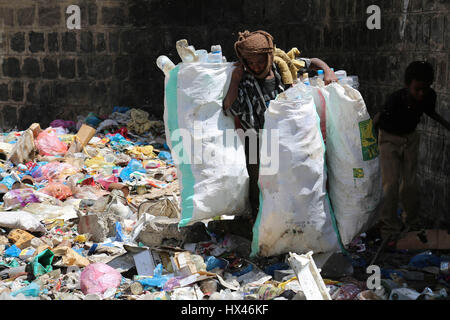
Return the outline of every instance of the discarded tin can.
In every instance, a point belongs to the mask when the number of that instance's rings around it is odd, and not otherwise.
[[[130,286],[130,290],[133,295],[139,295],[143,293],[144,291],[144,289],[142,284],[138,282],[133,282]]]

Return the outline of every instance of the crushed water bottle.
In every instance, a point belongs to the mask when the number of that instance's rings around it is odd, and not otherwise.
[[[195,62],[199,59],[198,58],[195,53],[195,49],[193,46],[189,46],[188,42],[186,39],[184,39],[177,41],[176,46],[177,51],[179,55],[183,62],[184,63],[188,63]]]
[[[347,77],[347,72],[344,70],[338,70],[340,71],[336,71],[335,74],[338,79],[339,80],[343,79]]]
[[[159,57],[158,56],[157,62],[156,60],[157,65],[164,73],[166,77],[168,77],[170,72],[175,66],[174,64],[167,56],[163,55]]]
[[[324,70],[318,70],[317,74],[318,72],[318,78],[320,78],[323,82],[324,78]]]
[[[213,45],[211,48],[211,52],[208,57],[208,62],[213,63],[223,63],[222,50],[220,45]]]
[[[309,77],[308,73],[303,73],[302,77],[302,81],[305,85],[309,86],[310,84]]]
[[[208,62],[208,52],[206,50],[202,49],[200,50],[196,50],[195,53],[196,57],[197,55],[198,61],[199,62]]]

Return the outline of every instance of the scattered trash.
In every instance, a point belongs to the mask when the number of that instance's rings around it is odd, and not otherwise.
[[[388,252],[395,257],[381,265],[381,286],[370,291],[366,286],[367,268],[378,242],[363,234],[353,237],[369,222],[367,214],[374,206],[365,206],[365,210],[352,210],[349,216],[359,218],[344,227],[341,222],[343,203],[336,214],[338,222],[332,221],[325,190],[324,151],[320,133],[326,126],[319,127],[312,98],[306,100],[305,108],[291,110],[308,117],[311,128],[305,131],[304,124],[298,126],[306,135],[314,132],[317,162],[308,164],[310,179],[317,190],[303,187],[302,195],[313,195],[314,201],[295,199],[297,204],[279,199],[292,199],[286,186],[273,194],[273,177],[263,182],[264,205],[256,225],[252,245],[251,223],[243,216],[248,210],[248,178],[242,145],[224,146],[214,138],[226,128],[234,128],[233,120],[223,116],[220,102],[234,67],[232,63],[224,64],[220,46],[215,46],[211,55],[205,50],[196,50],[184,40],[177,44],[184,60],[209,62],[210,69],[191,63],[176,67],[162,56],[157,64],[168,76],[166,91],[168,116],[177,115],[179,122],[157,120],[145,110],[132,107],[115,107],[110,115],[77,116],[77,122],[56,118],[47,129],[34,122],[27,130],[0,133],[0,300],[327,300],[448,300],[449,258],[434,249],[448,249],[448,236],[442,230],[408,234],[402,245],[404,249],[416,247],[429,251],[419,254],[405,250]],[[179,127],[195,131],[191,124],[197,119],[203,121],[207,142],[201,147],[207,152],[209,148],[230,161],[237,155],[237,164],[227,168],[215,160],[200,165],[176,166],[181,153],[170,150],[180,142],[167,138]],[[299,54],[294,50],[286,54],[280,50],[278,56],[286,77],[292,76],[290,65],[298,66],[293,58]],[[175,105],[169,99],[185,86],[191,86]],[[347,252],[339,253],[337,230],[341,232]],[[311,157],[309,146],[294,150],[302,158]],[[280,124],[275,120],[281,113],[268,115],[267,124]],[[202,91],[207,82],[212,91],[206,98]],[[287,103],[280,99],[273,105],[286,107]],[[293,177],[290,166],[283,164],[283,170],[291,170],[286,177]],[[293,210],[288,206],[299,204],[302,210]],[[292,187],[298,191],[298,182],[291,179]],[[280,127],[292,128],[292,124],[281,123]],[[346,203],[354,209],[362,204]],[[368,178],[373,170],[364,168]],[[312,257],[313,247],[319,254]],[[286,149],[292,150],[292,144],[288,143]],[[353,138],[359,138],[359,128]],[[328,132],[328,142],[334,137]],[[170,76],[177,71],[178,78]]]
[[[305,295],[307,300],[332,300],[329,293],[318,270],[312,257],[313,252],[309,252],[308,254],[300,256],[294,253],[290,253],[289,263],[296,274],[302,290]]]
[[[95,263],[87,266],[82,272],[80,276],[80,283],[81,291],[85,294],[97,294],[95,293],[103,294],[107,290],[111,288],[115,288],[119,287],[122,277],[118,271],[111,267],[105,264],[101,263]]]

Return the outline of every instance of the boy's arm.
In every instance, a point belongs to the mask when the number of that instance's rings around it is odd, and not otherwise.
[[[223,106],[223,110],[227,110],[232,106],[236,99],[238,95],[238,91],[239,85],[243,75],[244,70],[242,64],[238,63],[235,64],[236,68],[233,71],[229,89],[225,98],[224,97]]]
[[[427,113],[427,115],[431,118],[443,125],[447,130],[450,130],[450,123],[447,121],[440,115],[434,110]]]
[[[311,62],[310,67],[311,69],[316,71],[321,69],[324,70],[324,79],[325,85],[327,85],[332,82],[337,82],[338,80],[335,74],[327,64],[322,60],[318,58],[311,58],[310,60]]]

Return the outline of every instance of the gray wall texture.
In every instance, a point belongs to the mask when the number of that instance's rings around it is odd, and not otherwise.
[[[40,122],[44,127],[55,118],[72,119],[92,111],[100,115],[109,113],[115,105],[141,107],[158,116],[163,112],[163,75],[156,66],[155,61],[160,54],[167,54],[175,63],[179,62],[174,43],[184,37],[198,48],[209,48],[213,44],[220,43],[228,60],[234,60],[233,44],[239,31],[263,29],[273,34],[278,47],[285,49],[297,46],[305,57],[320,57],[336,70],[344,69],[360,78],[360,90],[372,115],[381,108],[387,94],[402,87],[403,72],[409,62],[419,59],[429,60],[434,66],[436,73],[435,89],[438,93],[437,111],[450,120],[449,94],[450,0],[249,0],[48,0],[0,0],[0,126],[2,130],[23,129],[33,122]],[[419,129],[422,135],[419,172],[421,191],[421,213],[431,226],[449,225],[450,181],[450,134],[433,120],[424,117]],[[74,3],[81,6],[82,30],[68,30],[66,26],[66,8]],[[381,7],[381,30],[368,30],[366,8],[373,3]]]

